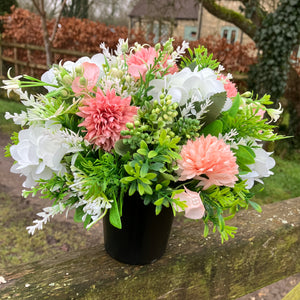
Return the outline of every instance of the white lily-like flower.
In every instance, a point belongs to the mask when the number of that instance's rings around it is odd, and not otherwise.
[[[262,178],[268,177],[273,174],[273,172],[269,170],[272,169],[275,165],[276,164],[274,159],[269,156],[273,153],[272,152],[268,152],[261,148],[254,148],[253,151],[254,151],[256,156],[255,159],[255,163],[247,166],[252,170],[248,173],[244,175],[240,175],[241,179],[243,180],[247,180],[247,188],[249,189],[253,187],[255,181],[259,182],[263,184]]]
[[[10,67],[7,75],[9,79],[7,80],[3,80],[4,85],[5,84],[2,88],[7,90],[7,94],[9,98],[9,96],[11,91],[19,90],[21,87],[21,81],[19,79],[23,77],[22,75],[14,76],[16,77],[11,77],[10,73],[11,69]]]
[[[279,103],[279,108],[277,109],[266,109],[266,110],[268,114],[271,118],[270,122],[274,121],[275,122],[279,119],[281,114],[283,111],[282,106],[281,108],[281,103]]]

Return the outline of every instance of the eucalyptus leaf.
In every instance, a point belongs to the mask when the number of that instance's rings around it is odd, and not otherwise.
[[[210,98],[210,99],[212,102],[213,103],[209,106],[208,111],[205,115],[204,121],[205,119],[206,124],[208,124],[212,122],[217,119],[217,118],[220,114],[222,109],[223,108],[227,98],[226,95],[226,91],[223,92],[214,94]]]

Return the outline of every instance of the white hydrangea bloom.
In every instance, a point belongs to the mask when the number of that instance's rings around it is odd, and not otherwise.
[[[273,174],[273,172],[269,170],[272,169],[275,165],[276,164],[274,159],[269,156],[273,153],[272,152],[268,152],[261,148],[254,148],[253,151],[254,151],[256,156],[255,159],[255,163],[247,166],[252,170],[248,173],[244,175],[240,175],[241,179],[243,180],[247,180],[247,188],[250,189],[253,187],[255,181],[262,183],[264,182],[260,179],[263,178],[268,177]]]
[[[30,188],[36,185],[35,181],[41,179],[48,180],[53,176],[53,172],[57,174],[64,174],[66,170],[64,165],[60,162],[66,153],[80,151],[80,147],[75,147],[65,139],[66,132],[60,130],[61,125],[54,125],[48,122],[45,126],[31,126],[27,129],[20,131],[18,136],[19,138],[19,143],[10,147],[10,152],[12,157],[16,162],[11,168],[11,172],[20,174],[26,176],[26,180],[23,184],[23,187]],[[72,138],[71,134],[69,140]]]
[[[196,99],[200,102],[203,102],[210,98],[212,95],[223,92],[225,91],[224,86],[221,81],[218,80],[216,73],[212,70],[208,68],[203,69],[198,71],[197,67],[193,72],[189,68],[185,68],[178,73],[166,75],[164,79],[155,79],[151,81],[149,85],[155,87],[149,91],[149,95],[153,96],[154,99],[159,99],[160,94],[163,92],[167,94],[172,96],[172,101],[177,103],[181,106],[186,105],[189,99]]]

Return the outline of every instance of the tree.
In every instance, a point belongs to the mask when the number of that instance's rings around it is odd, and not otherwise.
[[[62,13],[63,16],[68,17],[74,17],[82,19],[85,18],[87,19],[88,18],[88,14],[89,8],[94,1],[92,0],[71,0],[68,4],[64,6]]]
[[[232,23],[238,27],[253,39],[258,50],[258,60],[257,64],[253,65],[249,73],[249,86],[256,93],[260,95],[266,93],[270,93],[273,101],[276,105],[280,98],[285,92],[287,84],[291,86],[288,82],[288,78],[296,79],[299,85],[300,79],[295,70],[291,68],[290,57],[294,47],[300,44],[300,0],[280,0],[276,1],[252,0],[238,0],[243,6],[242,13],[237,12],[223,6],[217,4],[215,0],[202,0],[205,8],[212,14],[219,18]],[[290,113],[290,123],[289,129],[295,137],[294,141],[300,145],[300,123],[299,125],[300,112],[299,97],[292,97],[288,99],[289,104],[288,109]]]
[[[0,16],[1,16],[7,13],[11,13],[10,9],[13,5],[16,6],[17,6],[17,4],[16,0],[1,0],[0,5]],[[1,20],[0,23],[0,33],[3,32],[3,25]]]
[[[54,38],[57,31],[58,26],[61,16],[63,8],[66,3],[67,0],[63,0],[62,5],[61,3],[61,8],[56,18],[54,26],[52,30],[52,34],[50,36],[47,26],[47,14],[45,8],[45,4],[44,0],[32,0],[33,4],[41,18],[41,23],[42,27],[44,44],[46,53],[46,61],[48,66],[52,65],[53,60],[52,53],[51,49]]]

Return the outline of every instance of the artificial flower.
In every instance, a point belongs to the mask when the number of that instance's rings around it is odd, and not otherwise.
[[[157,214],[165,206],[185,211],[185,216],[194,219],[204,218],[205,222],[211,221],[221,234],[222,240],[232,236],[235,230],[230,226],[219,226],[225,222],[222,215],[228,208],[235,212],[241,207],[248,208],[249,189],[256,182],[273,174],[270,170],[276,163],[263,148],[260,141],[276,140],[282,137],[273,132],[274,126],[260,118],[265,110],[275,122],[281,113],[281,106],[276,110],[264,106],[271,103],[269,95],[257,100],[250,92],[237,97],[237,91],[229,75],[220,75],[224,68],[216,64],[202,47],[195,49],[190,59],[183,58],[178,69],[177,63],[184,54],[188,46],[185,42],[174,51],[171,38],[165,44],[153,47],[137,44],[129,48],[127,41],[120,40],[114,52],[100,44],[102,52],[90,58],[84,57],[74,62],[69,61],[55,65],[41,77],[43,81],[24,75],[25,82],[17,77],[4,81],[5,89],[17,92],[26,109],[19,114],[6,113],[4,117],[28,128],[21,130],[8,149],[15,162],[10,171],[26,176],[24,196],[40,191],[54,200],[54,205],[40,213],[41,220],[35,220],[34,225],[26,228],[32,235],[36,229],[41,229],[50,217],[69,209],[75,209],[75,220],[84,222],[84,227],[89,228],[108,213],[111,224],[121,229],[121,216],[123,202],[131,195],[140,197],[144,204],[155,204]],[[48,91],[45,95],[33,95],[20,88],[45,85]],[[228,112],[234,102],[235,107]]]
[[[223,84],[227,94],[228,99],[229,98],[234,98],[237,94],[238,92],[236,86],[228,77],[229,76],[225,76],[221,74],[219,75],[218,76],[218,80],[220,80]]]
[[[184,211],[185,211],[185,217],[192,219],[200,219],[204,216],[205,212],[205,209],[200,197],[199,193],[191,191],[185,187],[185,191],[181,193],[175,195],[175,197],[178,197],[181,201],[185,202],[187,206]],[[183,209],[178,208],[179,213]]]
[[[100,70],[98,66],[93,63],[85,62],[82,64],[83,72],[83,76],[77,76],[72,83],[72,89],[75,94],[79,94],[83,91],[86,90],[87,92],[91,92],[95,86],[98,80],[100,74]]]
[[[238,178],[235,176],[239,173],[236,158],[228,145],[221,139],[220,140],[216,137],[209,135],[206,137],[202,136],[194,141],[190,140],[182,148],[180,154],[182,159],[177,161],[179,166],[178,173],[180,175],[179,180],[183,181],[191,179],[195,179],[199,180],[199,185],[203,185],[204,190],[213,185],[233,187]]]
[[[242,180],[246,180],[248,190],[249,189],[251,189],[254,185],[255,181],[259,182],[263,184],[262,178],[264,178],[268,177],[273,174],[273,172],[269,170],[272,169],[275,165],[275,160],[271,157],[269,156],[273,153],[272,152],[268,152],[261,148],[254,148],[253,150],[255,153],[255,163],[247,166],[252,170],[248,173],[240,176]]]
[[[76,114],[85,120],[77,126],[86,128],[86,132],[85,139],[92,144],[98,146],[106,151],[110,151],[113,147],[116,141],[118,141],[121,137],[121,131],[126,129],[126,123],[133,121],[133,116],[136,115],[138,108],[130,105],[131,97],[122,98],[116,95],[114,90],[107,90],[105,95],[100,89],[96,94],[95,98],[87,98],[82,101],[83,106],[79,107],[80,112]]]
[[[26,180],[23,184],[24,187],[30,188],[36,185],[36,181],[40,179],[47,180],[53,176],[53,173],[62,174],[66,172],[65,165],[61,163],[61,161],[65,154],[73,150],[71,145],[66,142],[65,135],[64,133],[60,131],[60,125],[54,125],[49,123],[45,126],[31,126],[27,129],[21,130],[18,135],[19,143],[10,147],[10,152],[12,157],[17,163],[12,166],[11,172],[20,174],[26,176]]]
[[[168,95],[172,96],[172,102],[177,102],[179,106],[183,106],[188,105],[188,101],[198,102],[199,103],[204,102],[214,95],[220,93],[225,92],[224,86],[221,81],[217,80],[217,76],[214,71],[208,68],[203,69],[198,71],[197,67],[193,72],[189,68],[185,68],[173,75],[166,75],[164,79],[154,79],[148,84],[154,88],[149,91],[149,94],[155,99],[159,99],[160,95],[162,92]],[[193,113],[196,114],[196,111]]]

